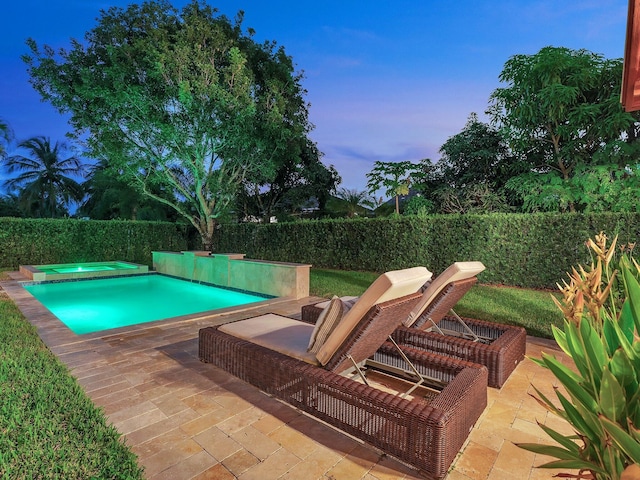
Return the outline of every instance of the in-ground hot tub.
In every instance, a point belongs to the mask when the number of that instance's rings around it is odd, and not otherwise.
[[[108,261],[104,262],[87,262],[67,264],[35,265],[20,265],[20,271],[24,276],[33,281],[48,281],[78,279],[143,274],[148,273],[148,266],[121,261]]]

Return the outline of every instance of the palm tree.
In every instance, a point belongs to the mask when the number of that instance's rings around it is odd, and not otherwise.
[[[4,158],[7,153],[6,149],[6,145],[11,141],[12,137],[12,131],[7,123],[0,119],[0,159]]]
[[[21,142],[17,147],[27,150],[32,154],[32,158],[19,155],[10,156],[3,161],[9,174],[19,172],[18,176],[5,181],[5,185],[9,190],[18,189],[20,200],[40,217],[48,216],[53,217],[64,214],[71,201],[80,202],[85,194],[81,184],[70,176],[81,176],[84,171],[84,167],[78,157],[74,156],[62,159],[61,155],[67,150],[66,144],[57,142],[51,147],[50,138],[39,136]]]
[[[344,211],[349,218],[353,218],[359,214],[366,212],[365,205],[369,205],[371,203],[371,199],[369,195],[366,191],[359,191],[355,189],[350,189],[340,188],[337,193],[337,197],[343,201],[341,207],[340,205],[339,210]]]

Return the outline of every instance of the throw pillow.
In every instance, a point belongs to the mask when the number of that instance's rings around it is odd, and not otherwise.
[[[311,353],[317,353],[320,348],[335,328],[342,318],[343,312],[343,304],[340,298],[335,295],[320,314],[316,322],[315,327],[312,333],[307,351]]]
[[[357,301],[358,301],[359,297],[355,297],[347,300],[342,300],[343,308],[343,313],[342,311],[343,316],[352,308]]]

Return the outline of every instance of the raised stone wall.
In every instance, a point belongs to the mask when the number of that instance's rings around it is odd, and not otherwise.
[[[244,254],[219,254],[211,255],[207,252],[195,251],[185,251],[183,252],[153,252],[153,267],[157,272],[190,280],[259,293],[279,297],[290,297],[298,299],[309,295],[309,274],[311,265],[303,264],[244,259]]]

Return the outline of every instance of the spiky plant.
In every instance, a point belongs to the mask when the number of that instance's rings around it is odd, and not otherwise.
[[[640,267],[632,256],[633,244],[623,245],[616,256],[617,236],[608,247],[606,234],[601,233],[586,243],[592,253],[591,266],[575,268],[560,288],[563,298],[556,302],[566,318],[562,329],[553,326],[553,335],[560,348],[573,359],[577,372],[560,363],[555,357],[543,353],[541,359],[532,359],[539,365],[550,370],[563,388],[554,388],[557,402],[547,397],[534,386],[536,400],[550,412],[566,420],[573,427],[574,435],[564,435],[545,425],[539,425],[557,444],[551,445],[520,443],[519,447],[533,452],[550,456],[556,459],[539,467],[576,470],[578,473],[564,473],[557,475],[566,478],[601,480],[623,480],[640,479],[640,285]]]

